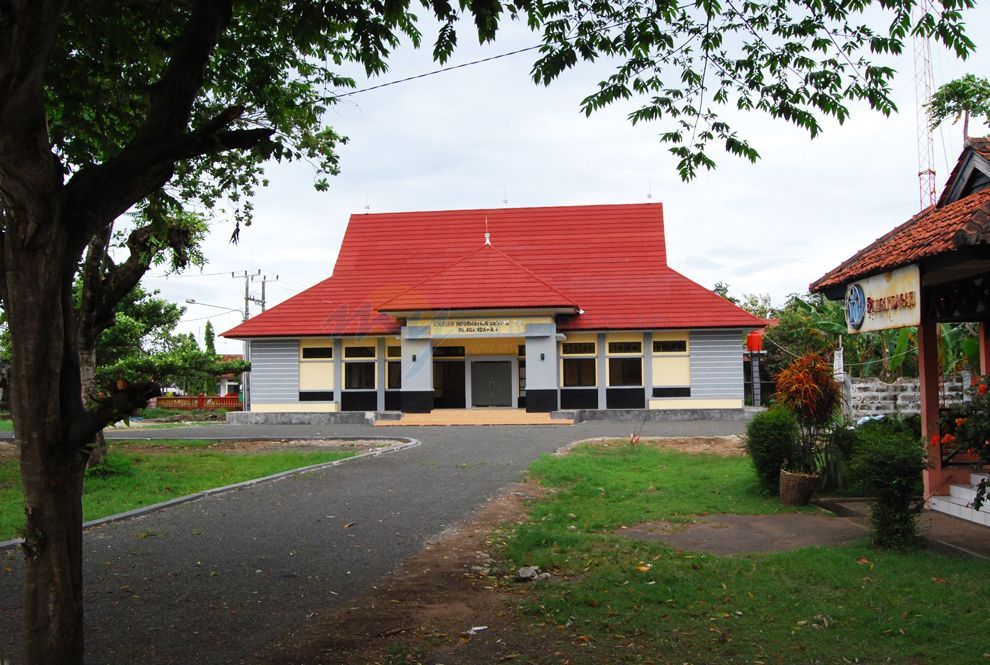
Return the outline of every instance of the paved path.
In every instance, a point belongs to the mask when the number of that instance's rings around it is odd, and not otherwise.
[[[514,481],[532,460],[574,440],[604,435],[627,436],[633,423],[584,423],[571,427],[473,427],[375,428],[364,426],[220,426],[141,431],[139,435],[152,438],[295,438],[315,436],[408,436],[422,441],[421,446],[192,502],[142,517],[89,530],[85,536],[87,662],[103,664],[195,663],[199,665],[249,662],[253,654],[271,641],[289,633],[312,615],[332,611],[339,603],[362,592],[437,535]],[[20,663],[19,613],[22,566],[18,550],[0,551],[0,664]],[[643,436],[720,435],[742,432],[742,422],[647,422]],[[113,438],[135,438],[135,433],[113,432]]]

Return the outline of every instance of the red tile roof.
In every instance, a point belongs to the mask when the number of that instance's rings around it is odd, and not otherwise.
[[[990,138],[967,138],[964,147],[945,184],[936,205],[940,207],[948,203],[952,195],[955,183],[964,167],[968,162],[967,158],[971,151],[975,153],[984,159],[990,162]]]
[[[533,272],[490,244],[481,243],[478,247],[450,265],[400,294],[378,306],[380,312],[403,312],[445,310],[548,308],[569,308],[576,311],[579,307],[573,299],[563,294]]]
[[[813,292],[822,291],[830,287],[842,285],[860,278],[887,271],[916,262],[924,258],[953,251],[967,245],[990,244],[990,188],[975,193],[941,207],[929,207],[871,244],[810,285],[809,289]]]
[[[381,313],[382,307],[417,306],[417,297],[437,306],[461,308],[578,305],[585,313],[559,319],[560,330],[646,329],[727,327],[760,328],[764,322],[666,266],[662,205],[656,204],[584,206],[470,210],[352,215],[331,277],[223,334],[229,338],[379,334],[397,334],[400,326],[395,317]],[[486,249],[483,244],[486,220],[493,246]]]

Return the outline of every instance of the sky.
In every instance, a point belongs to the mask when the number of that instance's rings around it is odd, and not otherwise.
[[[831,121],[814,141],[805,131],[756,113],[731,115],[735,127],[762,155],[756,164],[714,150],[718,168],[685,184],[676,173],[676,160],[657,136],[670,127],[661,123],[633,125],[625,118],[631,106],[608,108],[585,118],[578,104],[610,70],[607,62],[578,67],[547,88],[533,84],[528,73],[537,54],[532,51],[348,97],[327,113],[326,121],[351,140],[339,150],[342,174],[331,179],[329,192],[316,192],[312,167],[306,164],[272,164],[266,172],[271,184],[255,196],[255,224],[242,230],[239,245],[229,244],[232,221],[216,219],[203,249],[209,263],[202,269],[167,277],[153,269],[142,283],[187,308],[179,329],[200,339],[208,319],[220,333],[239,323],[244,304],[244,279],[230,276],[247,271],[268,275],[267,306],[271,307],[330,275],[350,214],[472,208],[663,202],[669,265],[709,289],[720,281],[729,284],[731,294],[764,293],[780,303],[919,210],[914,69],[911,50],[891,63],[898,71],[893,93],[900,112],[889,118],[858,105],[843,126]],[[990,68],[990,7],[982,5],[968,13],[969,34],[979,49],[966,63],[935,47],[932,58],[935,87],[968,72],[986,76]],[[522,26],[511,25],[491,45],[477,46],[465,30],[450,66],[535,45],[537,38]],[[436,70],[429,51],[403,46],[392,55],[388,72],[369,81],[356,69],[348,71],[362,88]],[[962,126],[947,123],[934,133],[936,180],[941,188],[962,147]],[[218,351],[238,354],[242,343],[217,338]],[[971,124],[970,135],[988,134],[986,125]],[[251,283],[251,296],[260,297],[260,282]],[[184,304],[188,298],[214,306]],[[260,312],[259,304],[251,303],[251,316]]]

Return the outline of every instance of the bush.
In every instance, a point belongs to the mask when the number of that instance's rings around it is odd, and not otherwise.
[[[923,507],[922,471],[925,465],[923,449],[916,438],[890,434],[873,427],[857,432],[857,448],[850,463],[850,472],[856,482],[874,498],[872,509],[872,541],[875,546],[888,549],[902,549],[916,545],[918,541],[916,517]]]
[[[133,469],[131,460],[125,457],[114,454],[108,454],[101,463],[88,467],[85,472],[86,477],[97,478],[107,478],[133,475]]]
[[[779,492],[779,476],[781,468],[799,453],[799,426],[795,415],[785,408],[775,407],[758,414],[748,423],[746,448],[751,458],[761,485],[768,494],[774,495]]]

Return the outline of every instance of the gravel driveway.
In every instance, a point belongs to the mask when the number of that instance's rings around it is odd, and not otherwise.
[[[365,426],[219,426],[142,431],[141,438],[301,438],[319,436],[401,436],[419,439],[421,446],[203,499],[141,517],[92,529],[85,534],[86,662],[104,664],[195,663],[199,665],[251,662],[253,654],[272,640],[289,635],[309,617],[326,612],[369,587],[447,527],[463,518],[515,479],[533,459],[578,439],[600,436],[627,436],[635,423],[584,423],[570,427],[473,427],[373,428]],[[19,550],[0,551],[0,664],[20,663],[19,629],[22,568]],[[713,436],[742,433],[743,422],[646,422],[643,436]],[[133,433],[113,432],[113,438],[139,438]]]

